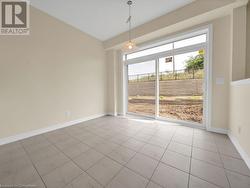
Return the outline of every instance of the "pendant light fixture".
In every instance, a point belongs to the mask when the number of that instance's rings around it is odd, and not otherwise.
[[[132,21],[131,12],[131,7],[133,3],[131,0],[130,0],[126,2],[128,3],[127,4],[129,7],[129,16],[126,22],[129,26],[129,32],[128,30],[129,35],[129,39],[127,43],[125,44],[125,48],[126,50],[130,50],[134,49],[136,45],[135,44],[131,39],[131,19]]]

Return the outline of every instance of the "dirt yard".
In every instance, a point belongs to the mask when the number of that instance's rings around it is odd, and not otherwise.
[[[203,109],[203,103],[201,97],[185,97],[177,98],[179,97],[172,98],[174,97],[166,98],[167,97],[160,99],[160,108],[159,110],[160,116],[168,118],[183,120],[191,121],[199,123],[202,123]],[[128,108],[128,111],[131,112],[141,114],[150,115],[154,115],[155,111],[154,99],[150,97],[142,97],[141,99],[137,97],[133,98],[130,97]]]

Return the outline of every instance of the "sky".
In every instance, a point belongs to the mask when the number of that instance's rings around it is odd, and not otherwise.
[[[146,62],[139,63],[135,64],[132,64],[128,66],[128,75],[134,75],[141,74],[154,73],[155,71],[155,61],[148,61]],[[191,57],[194,56],[198,55],[199,53],[198,51],[194,51],[196,52],[187,53],[174,56],[175,64],[175,70],[181,70],[185,69],[185,65],[186,65],[185,61]],[[165,58],[160,58],[159,61],[159,72],[172,71],[173,71],[173,62],[169,62],[167,63],[165,62]]]

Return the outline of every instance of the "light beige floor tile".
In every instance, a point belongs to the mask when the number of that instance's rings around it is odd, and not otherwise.
[[[214,134],[214,139],[216,143],[216,146],[217,144],[220,148],[220,146],[224,147],[229,146],[233,146],[233,143],[232,143],[227,135],[225,135],[219,134],[221,135],[217,134]]]
[[[126,136],[125,136],[121,134],[121,135],[116,136],[112,137],[109,141],[117,144],[122,144],[129,140],[131,138]]]
[[[84,152],[88,151],[91,148],[87,145],[82,143],[80,143],[73,146],[74,147],[69,147],[62,150],[68,157],[73,158],[79,155]]]
[[[191,165],[191,174],[205,180],[209,182],[217,185],[224,188],[229,188],[229,184],[227,179],[226,176],[224,169],[204,162],[193,159],[192,158]]]
[[[149,178],[151,178],[152,175],[156,167],[157,167],[158,161],[155,160],[151,158],[141,154],[137,153],[127,164],[126,166],[130,169],[138,173],[144,177]]]
[[[41,135],[37,135],[39,136],[34,136],[20,141],[22,145],[26,148],[30,147],[29,146],[33,147],[34,146],[38,147],[40,144],[49,143],[45,137]]]
[[[4,149],[3,148],[0,152],[0,166],[7,163],[16,161],[17,160],[22,157],[27,157],[27,155],[25,151],[22,147],[16,147],[18,148],[8,149],[10,150]]]
[[[180,134],[176,134],[175,136],[174,134],[173,141],[176,142],[187,145],[191,146],[192,144],[192,136],[185,136]]]
[[[59,153],[57,154],[56,154],[50,157],[39,161],[35,163],[35,165],[40,175],[42,175],[42,176],[52,171],[58,167],[63,165],[64,164],[70,160],[64,155],[65,154]]]
[[[136,152],[128,148],[122,146],[118,148],[117,148],[112,152],[108,154],[109,157],[121,164],[124,165],[136,154]]]
[[[97,144],[94,149],[98,151],[99,152],[103,153],[104,154],[108,154],[110,153],[120,145],[110,142],[102,142],[104,143]]]
[[[5,177],[1,176],[0,179],[0,184],[3,185],[27,185],[33,182],[35,182],[39,180],[40,178],[38,174],[33,166],[25,166],[27,167],[23,167],[21,170],[14,172],[16,171],[14,171],[6,176]]]
[[[9,176],[17,173],[22,171],[24,167],[25,168],[33,166],[32,165],[32,164],[29,158],[27,157],[29,156],[23,156],[21,157],[16,160],[7,162],[8,163],[4,163],[0,165],[0,178],[5,178]]]
[[[42,179],[39,178],[39,179],[34,180],[28,183],[29,186],[30,184],[32,188],[33,185],[33,187],[38,188],[46,188],[42,180]]]
[[[69,183],[75,178],[79,176],[79,175],[84,172],[79,168],[72,162],[69,162],[61,166],[49,173],[42,177],[47,187],[48,188],[61,188]]]
[[[11,152],[12,154],[15,150],[22,149],[23,149],[22,145],[18,142],[15,142],[11,143],[3,145],[0,146],[0,155]]]
[[[219,187],[210,183],[199,178],[195,177],[191,175],[190,177],[189,184],[189,188],[219,188]]]
[[[227,171],[226,173],[229,181],[230,183],[231,188],[250,188],[250,177],[238,174],[239,173],[230,172],[232,171]]]
[[[152,136],[152,135],[142,133],[138,133],[134,136],[132,137],[135,139],[143,142],[147,142]]]
[[[84,173],[81,175],[70,183],[71,184],[69,184],[64,188],[102,188],[102,186],[96,181],[87,174],[85,173]]]
[[[192,156],[193,158],[191,165],[192,167],[190,179],[189,188],[229,188],[229,181],[232,188],[246,188],[250,187],[250,176],[245,176],[250,174],[241,158],[235,147],[227,136],[222,135],[185,127],[180,127],[173,124],[149,123],[119,118],[107,117],[109,118],[100,118],[77,125],[58,130],[10,144],[0,146],[0,183],[17,184],[38,185],[38,187],[44,188],[45,186],[36,170],[44,177],[49,187],[64,187],[67,183],[67,188],[99,188],[104,186],[104,184],[111,188],[155,188],[180,188],[188,186],[188,172],[188,160],[191,155],[191,149],[190,145],[193,144]],[[157,164],[163,152],[167,147],[167,151],[158,167]],[[148,185],[148,178],[152,176],[152,180]],[[81,171],[83,170],[89,170],[90,174]],[[128,168],[120,166],[128,164]],[[226,172],[221,166],[222,164],[227,170]],[[69,157],[73,159],[75,163],[71,162]],[[31,162],[30,157],[35,165],[36,169]],[[224,164],[220,160],[222,155]],[[81,175],[77,173],[80,168]],[[63,168],[68,164],[72,164],[67,167]],[[90,149],[92,146],[96,150]],[[121,143],[123,146],[116,145]],[[173,140],[170,145],[171,138]]]
[[[166,142],[166,141],[170,142],[170,141],[174,135],[174,132],[170,131],[171,132],[167,131],[159,131],[155,133],[151,139],[152,139],[156,138],[161,140],[161,142]]]
[[[214,135],[214,134],[210,132],[204,130],[198,129],[194,129],[194,141],[195,139],[199,139],[206,140],[208,142],[216,143],[215,142],[213,135]]]
[[[225,168],[232,171],[237,172],[244,175],[250,176],[250,171],[249,169],[243,160],[241,160],[234,158],[222,155],[221,158],[223,162]]]
[[[95,136],[94,134],[89,132],[86,130],[84,131],[86,132],[76,135],[73,136],[73,137],[81,141],[90,139]]]
[[[100,136],[95,136],[88,139],[84,140],[81,141],[84,143],[90,146],[90,147],[94,147],[99,144],[105,141],[104,139],[99,137]]]
[[[74,146],[80,143],[80,141],[74,138],[70,138],[68,139],[62,140],[59,142],[55,143],[56,147],[57,147],[62,150],[63,150],[70,147]]]
[[[128,147],[128,148],[133,150],[136,151],[140,150],[140,149],[147,143],[143,142],[133,139],[129,139],[128,141],[123,144],[123,146]]]
[[[164,187],[171,188],[187,188],[188,186],[188,174],[175,168],[169,166],[162,163],[160,163],[155,172],[152,178],[152,182],[153,181]]]
[[[230,146],[226,145],[222,145],[218,146],[218,149],[221,154],[226,155],[230,157],[239,158],[237,159],[242,159],[240,155],[236,149],[231,143]]]
[[[148,180],[139,175],[132,171],[126,168],[123,168],[115,178],[111,181],[107,187],[108,188],[145,188],[148,182]]]
[[[56,146],[50,145],[45,147],[44,147],[38,151],[34,152],[31,152],[29,155],[32,161],[36,163],[37,162],[41,160],[47,159],[48,158],[59,153],[61,151],[59,150],[55,147]]]
[[[92,149],[91,149],[86,152],[85,152],[74,158],[73,157],[73,161],[77,163],[81,169],[85,170],[85,171],[89,169],[89,168],[95,164],[104,157],[104,155]]]
[[[161,161],[164,163],[168,164],[168,165],[184,171],[188,173],[189,173],[190,165],[190,157],[184,156],[186,155],[179,154],[175,152],[170,151],[166,151]]]
[[[51,134],[53,135],[50,135],[47,137],[48,141],[49,141],[54,144],[58,143],[63,142],[66,140],[71,139],[71,136],[65,133],[61,134],[63,133],[60,133],[56,135]]]
[[[223,167],[222,160],[221,162],[220,155],[218,153],[212,152],[205,150],[197,148],[193,148],[192,155],[192,156],[194,159],[198,159],[204,161],[205,161],[214,165],[221,167]]]
[[[44,148],[45,148],[52,145],[49,141],[45,140],[40,141],[42,142],[36,142],[33,144],[26,145],[24,146],[25,150],[29,153],[34,153],[38,152]]]
[[[101,184],[104,186],[108,184],[111,180],[119,171],[122,167],[120,164],[106,157],[104,158],[94,165],[94,166],[87,170],[87,173],[91,175],[94,178]]]
[[[215,143],[207,142],[206,140],[200,139],[194,139],[193,142],[193,146],[199,148],[209,151],[210,151],[218,153],[218,151],[217,147]]]
[[[155,183],[151,181],[150,181],[147,187],[148,188],[164,188],[162,187],[159,185],[158,185]]]
[[[168,145],[170,142],[170,140],[168,139],[164,139],[157,137],[159,136],[154,135],[152,138],[147,141],[147,143],[161,147],[165,149]]]
[[[142,149],[139,152],[146,155],[151,157],[157,160],[160,160],[164,152],[164,149],[160,147],[149,144],[145,144],[147,145],[144,145]]]
[[[190,157],[191,155],[191,146],[189,146],[182,144],[174,142],[171,142],[168,147],[167,150],[173,151],[178,153],[181,154],[185,155]]]

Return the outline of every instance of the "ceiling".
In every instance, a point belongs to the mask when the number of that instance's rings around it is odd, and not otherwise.
[[[128,17],[128,5],[126,4],[127,0],[32,0],[31,3],[32,6],[41,10],[78,29],[100,40],[104,41],[128,30],[128,25],[126,24],[126,20]],[[132,8],[132,27],[136,27],[153,19],[179,8],[194,1],[195,0],[134,0]]]

